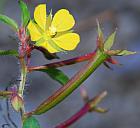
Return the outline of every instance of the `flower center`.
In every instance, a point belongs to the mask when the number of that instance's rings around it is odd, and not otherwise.
[[[47,31],[43,33],[43,38],[46,40],[50,39],[48,38],[53,38],[56,34],[57,32],[55,27],[54,26],[50,26],[48,30]]]
[[[54,37],[55,36],[57,32],[55,27],[54,26],[50,26],[49,29],[48,29],[46,34],[51,37]]]

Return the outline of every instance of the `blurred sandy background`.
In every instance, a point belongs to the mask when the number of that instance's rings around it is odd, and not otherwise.
[[[96,27],[95,18],[98,18],[104,31],[106,36],[113,32],[117,27],[117,35],[116,42],[114,48],[121,48],[128,49],[134,51],[140,51],[140,0],[72,0],[50,0],[47,5],[48,5],[48,9],[53,9],[53,13],[62,8],[66,8],[70,10],[74,16],[77,22],[75,28],[77,32],[81,34],[81,42],[76,50],[66,54],[60,53],[58,54],[62,60],[81,55],[91,52],[95,49],[97,32],[96,34]],[[101,105],[101,106],[111,109],[107,114],[90,113],[74,124],[71,128],[94,128],[92,127],[101,128],[139,128],[140,126],[140,83],[140,54],[127,57],[117,57],[118,61],[124,66],[112,66],[114,70],[111,71],[102,65],[97,71],[86,80],[83,84],[87,89],[90,96],[92,97],[102,91],[106,90],[108,91],[108,95]],[[44,73],[35,72],[30,74],[28,80],[29,85],[25,94],[27,112],[36,107],[41,101],[45,99],[49,96],[57,89],[61,86],[56,82],[52,80]],[[40,121],[41,126],[44,128],[49,128],[69,117],[82,107],[83,103],[82,99],[80,95],[80,90],[78,89],[63,102],[53,109],[46,114],[37,117]],[[14,83],[15,79],[18,74],[17,69],[17,63],[15,58],[11,57],[0,57],[0,88],[3,89],[10,83]],[[18,7],[17,0],[0,0],[0,13],[5,14],[9,16],[14,19],[20,23],[20,11]],[[15,35],[8,27],[0,23],[0,49],[10,49],[17,48],[17,43],[10,37]],[[34,51],[32,62],[33,65],[39,65],[49,63],[50,61],[45,60],[43,56],[40,52]],[[82,63],[71,66],[60,68],[70,77],[74,75],[85,63]],[[28,4],[33,15],[34,7],[39,3],[44,3],[45,0],[31,0]],[[2,116],[2,112],[0,108],[0,127],[4,122]],[[13,117],[15,121],[19,126],[19,122],[17,119],[18,115],[14,116],[15,113],[12,111]],[[5,108],[5,103],[2,99],[0,103],[3,108]]]

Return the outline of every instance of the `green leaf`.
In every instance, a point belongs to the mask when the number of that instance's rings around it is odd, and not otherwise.
[[[98,32],[97,46],[102,52],[104,49],[104,36],[102,31],[100,27],[99,21],[97,19]]]
[[[121,56],[125,56],[129,55],[136,54],[136,52],[134,52],[126,50],[121,50],[123,51],[119,51],[121,52],[116,55]]]
[[[105,50],[111,50],[109,49],[113,46],[116,34],[116,31],[110,35],[105,42],[104,47]]]
[[[21,0],[18,1],[21,11],[22,23],[23,27],[25,27],[28,23],[30,19],[30,13],[26,4]]]
[[[13,29],[16,31],[18,30],[18,26],[16,22],[12,19],[7,16],[3,15],[0,14],[0,22],[4,23],[8,25]]]
[[[0,56],[7,56],[5,55],[16,56],[17,57],[18,56],[18,52],[15,50],[0,50]]]
[[[65,85],[69,80],[68,76],[64,74],[61,70],[54,68],[48,68],[50,69],[38,70],[46,73],[51,77],[51,78],[59,82],[60,84]]]
[[[39,123],[37,119],[35,117],[31,116],[31,117],[26,118],[23,124],[23,127],[21,128],[41,128]]]

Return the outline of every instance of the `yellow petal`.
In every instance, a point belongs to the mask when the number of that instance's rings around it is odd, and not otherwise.
[[[57,12],[56,13],[54,16],[52,23],[52,26],[56,27],[58,33],[59,32],[66,31],[70,29],[74,26],[75,22],[74,17],[70,14],[68,10],[64,9],[62,9]]]
[[[50,53],[54,53],[59,52],[58,50],[54,48],[49,44],[47,45],[47,49]]]
[[[37,29],[37,25],[32,21],[30,21],[27,27],[30,33],[31,39],[32,41],[36,41],[40,39],[41,38],[41,34],[38,28]]]
[[[47,49],[47,47],[48,43],[46,41],[42,40],[43,41],[36,42],[35,45],[39,47],[43,47],[43,48]]]
[[[71,50],[75,49],[78,44],[80,41],[80,36],[78,34],[74,33],[68,33],[66,34],[65,34],[56,38],[52,38],[52,39],[56,44],[56,45],[65,50]]]
[[[36,46],[45,48],[47,50],[51,53],[54,53],[59,52],[57,50],[50,45],[47,41],[43,41],[43,42],[36,43]]]
[[[42,4],[38,5],[35,9],[34,14],[34,18],[37,23],[42,29],[43,30],[45,31],[46,23],[46,14],[47,16],[46,11],[46,4]]]

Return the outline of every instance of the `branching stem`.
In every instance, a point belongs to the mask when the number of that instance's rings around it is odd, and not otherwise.
[[[92,58],[90,60],[88,64],[73,76],[67,84],[59,89],[51,96],[39,105],[35,110],[30,113],[27,113],[27,115],[33,115],[31,114],[39,115],[51,109],[66,98],[68,96],[77,88],[94,72],[105,60],[109,58],[110,57],[106,54],[102,52],[98,51],[97,51],[95,56]]]
[[[56,68],[69,65],[75,64],[80,62],[87,61],[92,58],[95,54],[97,52],[92,52],[85,55],[81,56],[80,56],[70,59],[62,61],[52,63],[40,66],[28,67],[28,71],[31,72],[35,70],[38,70],[52,68]]]
[[[93,112],[93,111],[101,113],[103,113],[107,112],[106,110],[101,108],[97,107],[98,105],[103,99],[107,94],[107,92],[105,91],[101,93],[95,97],[90,100],[88,100],[86,104],[76,113],[68,119],[54,127],[57,128],[67,128],[73,124],[81,118],[86,114],[89,112]]]

